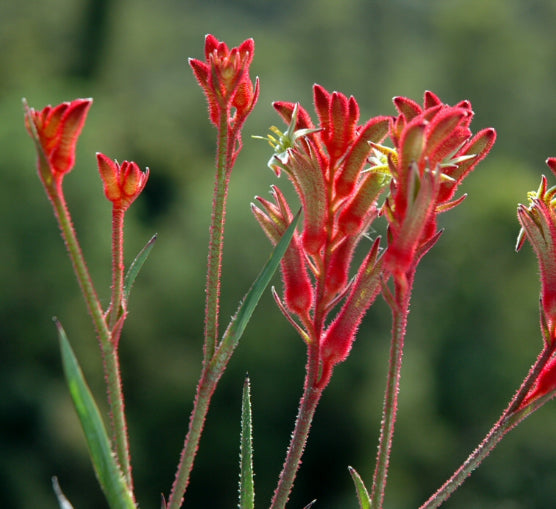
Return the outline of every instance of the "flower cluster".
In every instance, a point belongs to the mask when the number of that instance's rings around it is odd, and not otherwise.
[[[210,119],[217,128],[222,119],[228,119],[230,126],[239,129],[252,110],[257,100],[259,92],[259,80],[252,82],[249,75],[249,67],[252,61],[254,53],[254,39],[247,39],[241,45],[230,50],[225,42],[217,40],[214,36],[209,34],[205,39],[205,62],[195,59],[189,59],[190,65],[208,100]],[[235,108],[235,114],[230,117],[229,112],[231,108]]]
[[[289,126],[284,134],[274,127],[268,139],[275,151],[268,165],[279,175],[283,170],[292,182],[301,200],[304,217],[302,232],[296,234],[282,262],[283,298],[275,297],[282,311],[308,344],[317,344],[324,377],[338,363],[347,357],[363,316],[391,274],[402,281],[439,237],[436,225],[437,214],[458,204],[461,200],[452,200],[457,186],[489,151],[495,141],[495,131],[487,128],[472,136],[469,126],[474,115],[468,101],[452,106],[444,104],[433,94],[427,91],[423,108],[408,98],[398,97],[393,100],[400,114],[395,117],[374,117],[359,126],[359,108],[355,99],[314,85],[314,101],[319,123],[315,126],[306,110],[296,104],[284,102],[273,103],[275,108]],[[258,206],[252,206],[255,216],[270,240],[275,244],[292,220],[293,214],[280,190],[272,187],[272,201],[258,197]],[[388,245],[383,254],[379,249],[380,237],[372,243],[362,264],[350,280],[350,272],[356,247],[365,236],[373,220],[382,213],[388,221]],[[339,311],[329,324],[328,316],[341,301]],[[389,190],[383,205],[378,204],[379,196]],[[389,134],[393,148],[381,144]]]
[[[393,120],[390,137],[394,145],[395,151],[384,150],[388,157],[388,166],[393,178],[390,193],[383,210],[389,222],[387,254],[385,260],[385,268],[402,280],[408,271],[414,269],[420,258],[432,247],[439,235],[436,224],[437,214],[453,207],[461,202],[464,197],[453,201],[454,194],[459,184],[490,151],[496,136],[494,129],[490,128],[482,130],[473,137],[469,127],[474,115],[469,101],[463,101],[453,106],[445,105],[434,93],[426,92],[423,107],[405,97],[394,97],[394,103],[399,113]]]

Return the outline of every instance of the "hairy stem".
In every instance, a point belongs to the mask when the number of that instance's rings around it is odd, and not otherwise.
[[[309,345],[304,391],[302,396],[294,429],[285,460],[271,504],[270,509],[282,509],[286,506],[305,447],[316,408],[330,376],[325,380],[319,380],[319,365],[318,348],[313,345]]]
[[[520,409],[520,405],[535,382],[542,369],[550,359],[554,351],[554,346],[544,348],[519,389],[499,419],[490,430],[480,444],[446,482],[422,505],[419,509],[431,509],[439,507],[444,502],[454,493],[499,443],[504,436],[524,419],[545,403],[548,399],[537,405]]]
[[[400,382],[404,341],[409,310],[409,304],[414,271],[407,278],[402,281],[395,280],[395,302],[391,303],[393,319],[392,336],[388,372],[383,407],[383,411],[378,450],[371,494],[371,509],[382,509],[388,473],[389,462],[397,414],[399,386]]]
[[[177,509],[181,507],[188,484],[212,396],[232,354],[226,347],[220,348],[218,327],[219,319],[219,306],[226,203],[230,176],[234,161],[232,156],[237,137],[237,133],[228,129],[228,111],[220,115],[217,139],[216,171],[209,238],[206,290],[204,342],[203,347],[203,367],[197,388],[194,405],[190,417],[189,425],[168,502],[167,509]]]
[[[213,356],[219,336],[218,331],[219,306],[222,260],[226,201],[228,190],[230,172],[228,152],[229,146],[233,141],[228,139],[227,116],[222,113],[219,123],[217,141],[216,170],[212,208],[212,213],[209,237],[206,289],[205,321],[204,354],[204,363],[208,364]]]
[[[199,444],[212,396],[220,378],[225,370],[226,362],[223,367],[218,363],[212,363],[203,367],[197,389],[193,407],[190,418],[188,431],[184,443],[174,481],[167,505],[167,509],[179,509],[183,502],[184,495],[188,485],[190,476]]]
[[[47,193],[53,205],[55,214],[72,263],[73,268],[82,292],[99,340],[103,359],[114,442],[113,446],[131,492],[133,492],[127,432],[117,348],[111,341],[112,337],[110,330],[106,322],[102,308],[91,278],[80,246],[73,225],[60,183],[52,187],[47,187]]]

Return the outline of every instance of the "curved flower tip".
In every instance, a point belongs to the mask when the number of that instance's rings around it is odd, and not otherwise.
[[[546,161],[546,163],[556,177],[556,157],[549,157]]]
[[[92,103],[92,99],[88,98],[65,102],[54,107],[50,105],[39,111],[32,108],[26,108],[25,117],[26,128],[36,144],[39,152],[39,172],[45,184],[49,185],[53,182],[60,182],[63,176],[72,169],[75,161],[75,150],[78,138],[84,125],[88,111]]]
[[[119,208],[125,211],[139,195],[145,186],[149,175],[148,167],[144,173],[135,162],[124,161],[121,165],[101,153],[97,153],[97,161],[100,174],[102,180],[106,197],[113,203],[114,208]]]
[[[259,90],[258,79],[253,84],[249,75],[249,67],[253,59],[254,51],[254,39],[247,39],[240,46],[229,49],[225,42],[219,40],[209,33],[205,39],[205,62],[195,59],[189,59],[189,63],[197,80],[205,92],[209,105],[209,115],[212,122],[218,127],[220,116],[227,113],[231,107],[237,109],[233,120],[243,122],[253,108],[258,98]]]

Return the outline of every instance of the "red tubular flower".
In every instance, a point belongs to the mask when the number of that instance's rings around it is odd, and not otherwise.
[[[137,197],[141,192],[146,184],[149,174],[148,167],[145,172],[141,171],[136,163],[125,161],[120,165],[103,154],[97,152],[97,161],[100,174],[102,180],[106,197],[113,203],[114,208],[125,211]]]
[[[538,191],[529,193],[529,207],[522,204],[518,205],[518,218],[522,228],[517,243],[516,250],[520,249],[526,237],[531,244],[537,256],[540,270],[541,286],[541,326],[546,344],[552,344],[556,338],[556,212],[555,208],[556,202],[556,187],[548,188],[547,179],[543,174]],[[549,158],[546,163],[556,175],[556,158]]]
[[[281,262],[281,270],[284,289],[284,301],[290,312],[308,321],[313,299],[313,290],[305,261],[305,256],[298,233],[296,231]],[[271,191],[275,204],[262,198],[256,197],[262,209],[252,205],[252,210],[257,220],[272,243],[276,245],[293,219],[293,215],[290,210],[285,198],[279,189],[273,186]]]
[[[556,357],[552,357],[541,371],[530,391],[528,393],[519,407],[519,409],[523,409],[534,401],[556,390]]]
[[[408,98],[398,97],[393,100],[400,114],[393,120],[390,136],[397,151],[389,156],[389,167],[393,177],[390,195],[383,210],[389,222],[388,247],[385,262],[386,270],[403,277],[433,245],[438,236],[436,221],[437,214],[459,204],[463,198],[451,201],[459,184],[489,152],[495,140],[496,134],[492,128],[482,130],[473,137],[469,127],[474,115],[469,101],[463,101],[454,106],[443,104],[438,97],[430,92],[426,92],[423,108]]]
[[[378,254],[378,243],[374,244],[369,255],[354,277],[355,284],[350,283],[350,271],[355,250],[371,223],[378,213],[377,200],[389,183],[388,169],[382,161],[372,158],[374,144],[380,143],[387,134],[390,124],[390,117],[376,117],[359,126],[359,108],[355,99],[336,92],[330,93],[320,86],[314,85],[314,98],[319,124],[315,126],[306,110],[297,104],[284,102],[274,103],[274,107],[289,125],[284,134],[274,127],[268,139],[275,151],[268,164],[279,175],[283,170],[294,185],[301,202],[304,216],[302,231],[294,236],[291,259],[285,257],[282,266],[282,275],[284,283],[284,306],[279,302],[280,308],[312,348],[316,348],[325,384],[334,364],[345,359],[355,335],[355,330],[361,318],[378,293],[378,278],[372,277]],[[275,243],[291,221],[291,213],[284,214],[283,210],[288,207],[281,193],[275,195],[276,206],[258,198],[261,207],[252,210],[267,235]],[[339,314],[348,306],[352,312],[350,316],[356,324],[352,334],[343,335],[341,343],[336,334],[327,334],[328,315],[342,300],[347,298]],[[357,296],[352,296],[353,288],[357,288]],[[342,332],[347,331],[342,320]]]
[[[189,59],[189,63],[208,100],[210,120],[218,127],[222,115],[227,116],[231,108],[235,108],[235,114],[231,119],[234,129],[242,124],[252,110],[257,100],[259,93],[259,84],[258,77],[253,85],[249,75],[249,67],[252,61],[254,53],[254,39],[247,39],[241,45],[230,50],[225,43],[217,40],[214,36],[209,34],[205,39],[205,62],[195,59]]]
[[[39,159],[38,163],[39,173],[44,184],[48,186],[61,183],[63,176],[72,169],[75,161],[75,151],[77,140],[82,129],[89,109],[92,103],[92,99],[77,99],[70,102],[65,102],[54,107],[50,105],[39,111],[28,107],[25,117],[26,128],[37,145],[39,152]]]

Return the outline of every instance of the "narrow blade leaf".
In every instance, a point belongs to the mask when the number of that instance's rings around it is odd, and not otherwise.
[[[72,505],[69,501],[65,496],[60,487],[58,480],[55,475],[52,479],[52,483],[53,489],[58,500],[59,505],[60,509],[74,509]]]
[[[361,478],[355,469],[349,466],[348,469],[354,482],[359,503],[360,509],[370,509],[371,503],[369,495],[367,490]]]
[[[253,284],[247,293],[238,310],[230,322],[227,328],[218,351],[215,355],[216,362],[227,362],[243,333],[264,291],[268,285],[279,265],[281,260],[285,253],[293,236],[300,214],[300,210],[296,215],[278,243],[276,245],[269,259]]]
[[[248,375],[244,382],[242,402],[241,430],[240,445],[240,475],[239,490],[240,494],[239,509],[254,509],[254,498],[253,459],[252,436],[252,417],[250,397],[250,383]]]
[[[74,405],[83,429],[91,458],[96,475],[104,492],[111,509],[136,509],[136,505],[113,455],[108,436],[102,418],[64,331],[60,323],[56,319],[64,371]]]
[[[128,301],[130,292],[134,282],[138,274],[144,263],[148,257],[152,249],[157,238],[157,234],[155,234],[147,243],[138,254],[134,260],[131,264],[125,276],[124,281],[124,297],[125,301]]]

